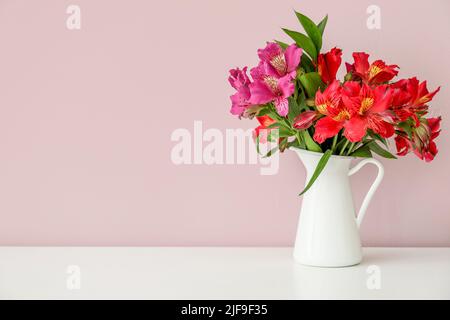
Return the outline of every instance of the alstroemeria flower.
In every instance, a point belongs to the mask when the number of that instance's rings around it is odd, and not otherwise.
[[[413,130],[413,151],[419,158],[428,162],[432,161],[436,155],[438,151],[436,144],[435,145],[434,139],[438,137],[440,133],[440,126],[441,116],[436,118],[431,118],[421,121],[421,125]]]
[[[335,80],[332,84],[325,89],[324,92],[317,91],[315,99],[315,104],[319,113],[326,116],[317,121],[315,127],[314,140],[319,143],[323,143],[327,139],[336,136],[345,125],[351,117],[351,110],[342,102],[341,95],[342,88],[339,81]],[[347,130],[344,130],[344,135],[347,135]]]
[[[328,115],[332,118],[340,118],[339,111],[338,111],[341,106],[340,103],[340,95],[341,87],[339,81],[335,80],[322,93],[319,89],[316,93],[315,98],[315,105],[317,110],[311,110],[303,112],[295,118],[293,126],[298,129],[306,129],[310,127],[313,123],[323,115],[328,116]],[[329,134],[336,135],[331,132],[325,133],[324,135],[320,133],[320,128],[317,138],[324,141]],[[320,134],[321,138],[318,138]]]
[[[397,120],[401,122],[406,120],[410,117],[415,117],[415,110],[412,109],[409,103],[411,100],[411,94],[406,90],[407,80],[400,80],[395,83],[390,85],[389,87],[392,93],[392,109],[395,115]]]
[[[233,69],[229,71],[230,75],[228,79],[230,84],[234,89],[239,90],[240,88],[248,86],[251,82],[247,74],[247,67],[244,67],[241,71],[239,68]]]
[[[341,87],[339,81],[335,80],[322,92],[319,89],[316,93],[315,98],[315,102],[316,110],[311,110],[303,112],[295,118],[293,126],[298,129],[306,129],[310,127],[315,120],[319,119],[322,115],[334,117],[338,116],[338,109],[340,105],[340,95]]]
[[[291,78],[295,78],[296,74],[296,70],[300,62],[302,53],[302,49],[293,44],[288,47],[284,51],[279,44],[275,43],[269,42],[265,48],[258,50],[258,55],[262,62],[266,63],[267,67],[266,71],[268,75],[275,77],[283,77],[289,74]]]
[[[318,59],[318,72],[321,77],[322,81],[326,84],[330,83],[336,79],[336,75],[341,63],[342,50],[338,48],[333,48],[328,52],[324,54],[319,54]]]
[[[294,94],[295,86],[289,74],[281,78],[277,78],[273,76],[266,75],[250,84],[250,98],[249,102],[252,104],[265,104],[271,102],[273,102],[279,115],[284,117],[288,114],[289,108],[289,103],[287,98]]]
[[[389,81],[393,78],[398,74],[397,68],[400,68],[396,65],[387,65],[381,60],[377,60],[370,64],[368,60],[369,56],[367,53],[361,52],[356,52],[352,54],[354,59],[354,64],[346,64],[347,68],[347,72],[351,72],[353,77],[357,79],[361,79],[365,84],[373,85],[382,84]]]
[[[386,121],[388,118],[386,111],[390,106],[392,98],[392,92],[385,86],[379,86],[374,89],[365,84],[362,85],[357,95],[355,95],[355,87],[354,83],[350,85],[350,90],[343,90],[342,101],[347,108],[351,110],[352,115],[348,122],[345,123],[345,135],[350,142],[358,142],[363,139],[369,129],[383,137],[388,138],[394,134],[394,128],[392,124]]]
[[[247,67],[244,67],[241,71],[239,68],[230,70],[230,74],[229,81],[232,87],[238,91],[234,95],[230,96],[231,102],[232,100],[231,114],[236,115],[240,117],[245,115],[245,111],[252,105],[249,103],[250,95],[250,91],[249,87],[250,83],[250,80],[247,74]]]
[[[331,111],[332,114],[338,107],[341,99],[341,92],[342,88],[339,81],[335,79],[322,93],[319,89],[316,93],[315,98],[315,105],[319,113],[324,115],[328,115]]]
[[[302,113],[295,117],[293,125],[293,127],[300,130],[304,130],[309,128],[310,127],[311,127],[315,120],[316,120],[320,117],[320,113],[316,112],[318,111],[309,110],[309,111],[302,112]]]
[[[399,135],[400,134],[395,137],[395,141],[396,145],[397,153],[398,156],[404,156],[408,154],[412,147],[412,145],[406,134],[407,133]]]
[[[401,130],[398,131],[398,134],[395,138],[397,151],[397,155],[402,156],[408,154],[411,150],[422,160],[428,162],[432,161],[437,154],[438,150],[434,139],[438,137],[440,133],[440,125],[441,117],[440,117],[426,119],[422,118],[419,126],[412,128],[411,141],[405,132]]]
[[[419,83],[418,79],[414,77],[414,78],[400,80],[390,86],[393,91],[393,95],[392,108],[399,121],[404,121],[411,117],[416,123],[416,127],[420,125],[418,114],[419,111],[422,115],[427,112],[428,107],[426,104],[431,101],[434,96],[440,89],[440,86],[433,92],[428,92],[426,81]]]
[[[409,78],[406,84],[406,88],[407,92],[411,95],[411,99],[410,104],[415,107],[421,107],[425,105],[433,99],[434,95],[441,90],[439,86],[434,92],[429,92],[427,88],[427,82],[425,81],[419,83],[419,80],[415,77],[414,77],[410,79]]]

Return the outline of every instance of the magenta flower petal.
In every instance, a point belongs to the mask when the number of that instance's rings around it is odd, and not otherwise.
[[[250,82],[250,80],[247,75],[247,67],[245,67],[241,70],[238,68],[230,70],[229,73],[230,73],[229,82],[234,89],[238,90],[242,87],[247,86]]]
[[[232,102],[232,107],[231,105],[230,113],[233,115],[240,116],[245,112],[246,108],[246,106],[239,103],[239,98],[235,97],[239,94],[237,92],[236,94],[230,97]]]
[[[290,96],[294,93],[295,89],[295,86],[291,79],[290,75],[288,75],[284,77],[279,79],[278,84],[278,88],[280,91],[283,97],[286,98]]]
[[[249,99],[250,104],[265,104],[274,100],[275,96],[274,94],[264,82],[260,81],[256,81],[252,83],[251,83],[249,87],[250,89],[250,101]]]
[[[245,111],[251,106],[249,102],[250,96],[250,89],[249,91],[250,80],[247,74],[247,67],[245,67],[241,70],[238,68],[230,70],[229,83],[230,81],[231,86],[237,90],[235,94],[230,97],[232,104],[230,112],[234,115],[243,116]]]
[[[253,79],[253,80],[257,81],[258,80],[264,80],[265,77],[272,74],[272,69],[266,62],[262,61],[260,61],[258,65],[250,70],[250,73]]]
[[[283,117],[284,117],[288,114],[289,108],[289,103],[287,98],[280,96],[282,97],[277,97],[274,102],[274,104],[279,115]]]
[[[273,58],[281,54],[282,52],[282,48],[276,43],[270,42],[269,41],[264,49],[258,49],[258,55],[261,60],[266,62],[269,63],[271,62]]]
[[[287,66],[287,73],[292,73],[290,72],[296,71],[297,68],[300,63],[301,58],[302,54],[302,49],[298,47],[297,46],[296,44],[292,44],[286,49],[285,53],[284,53]]]
[[[247,101],[250,97],[250,92],[248,88],[243,86],[240,90],[230,97],[232,104],[231,111],[230,109],[231,114],[241,116],[250,105],[251,104]]]

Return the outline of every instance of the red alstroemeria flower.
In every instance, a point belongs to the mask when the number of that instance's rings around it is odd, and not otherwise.
[[[315,99],[315,103],[317,110],[312,110],[303,112],[294,119],[294,128],[302,130],[307,129],[312,126],[313,123],[322,116],[330,116],[330,118],[339,118],[343,115],[339,115],[340,99],[341,85],[339,81],[335,80],[322,92],[319,89],[316,93]],[[317,139],[325,141],[331,133],[333,137],[334,136],[333,132],[320,132],[320,128],[317,137]]]
[[[423,117],[420,121],[420,125],[412,129],[411,141],[405,132],[400,130],[395,139],[397,151],[397,155],[404,156],[412,150],[420,159],[429,162],[434,159],[438,152],[436,144],[434,141],[440,134],[440,125],[441,117],[425,119]]]
[[[428,82],[424,81],[420,83],[419,82],[416,78],[412,78],[411,80],[410,78],[410,88],[408,89],[413,98],[412,99],[412,103],[413,105],[418,107],[423,106],[432,100],[434,96],[440,90],[439,86],[435,91],[431,92],[428,91],[427,87],[427,83]]]
[[[393,125],[386,121],[388,118],[386,111],[390,106],[392,98],[392,92],[385,86],[379,86],[372,90],[368,85],[363,84],[358,91],[359,84],[354,82],[347,82],[344,86],[342,98],[343,103],[351,112],[351,118],[345,124],[345,135],[350,142],[358,142],[362,140],[369,129],[385,138],[391,137],[395,133]]]
[[[322,93],[319,89],[316,93],[315,98],[315,104],[318,112],[323,115],[328,115],[335,112],[339,105],[341,98],[341,92],[342,88],[339,81],[335,79]]]
[[[406,120],[410,117],[414,117],[417,123],[418,119],[415,113],[415,110],[412,109],[409,103],[411,100],[411,94],[406,90],[407,80],[400,80],[395,83],[390,85],[390,89],[392,92],[392,101],[391,105],[397,121],[402,122]]]
[[[351,72],[353,76],[357,79],[361,79],[365,84],[373,85],[382,84],[389,81],[393,78],[398,74],[397,68],[400,68],[396,65],[387,65],[381,60],[377,60],[370,64],[368,60],[369,56],[367,53],[361,52],[353,52],[354,64],[352,65],[347,63],[347,72]]]
[[[425,106],[429,102],[433,99],[434,95],[441,90],[439,86],[434,92],[429,92],[427,88],[427,82],[425,81],[421,82],[415,77],[399,82],[398,86],[403,86],[410,96],[411,97],[409,103],[412,106],[417,108]]]
[[[293,126],[298,129],[307,129],[312,125],[314,121],[318,119],[323,115],[328,115],[337,116],[336,111],[338,107],[340,99],[340,93],[341,87],[339,81],[335,80],[322,93],[319,89],[316,93],[315,99],[315,103],[317,111],[315,110],[306,111],[297,116],[294,120]]]
[[[393,95],[392,108],[399,121],[404,121],[411,117],[416,123],[416,127],[420,125],[417,112],[424,114],[427,112],[428,107],[426,103],[430,102],[434,96],[440,89],[440,86],[433,92],[428,92],[426,80],[420,83],[416,77],[413,78],[400,80],[390,86],[393,90]]]
[[[324,54],[319,54],[318,59],[318,72],[321,78],[324,83],[329,84],[336,79],[336,74],[341,64],[342,49],[337,48],[333,48],[328,52]]]
[[[406,134],[400,134],[395,137],[396,148],[398,157],[399,156],[404,156],[408,154],[412,147],[411,141],[408,138]]]
[[[316,112],[318,111],[309,110],[301,113],[294,119],[293,127],[300,130],[304,130],[309,128],[310,127],[311,127],[315,120],[316,120],[320,117],[320,113]]]
[[[421,120],[421,125],[413,130],[413,151],[419,158],[428,162],[432,161],[437,154],[438,150],[436,145],[434,139],[438,137],[440,133],[440,126],[441,117],[432,118]]]
[[[323,143],[327,139],[336,136],[351,117],[351,111],[343,103],[341,99],[341,94],[342,88],[340,85],[339,81],[336,80],[328,87],[323,92],[317,91],[315,99],[315,105],[319,113],[326,116],[317,121],[315,127],[314,140],[319,143]],[[344,130],[344,135],[347,135],[347,130]]]

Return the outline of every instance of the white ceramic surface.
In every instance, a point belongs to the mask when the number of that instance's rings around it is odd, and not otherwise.
[[[325,267],[341,267],[354,265],[360,263],[362,258],[359,228],[371,199],[383,178],[384,172],[382,164],[375,159],[371,158],[364,159],[350,170],[350,165],[353,158],[340,156],[331,156],[327,164],[313,185],[303,196],[302,207],[299,220],[295,245],[294,256],[297,261],[305,265]],[[349,177],[357,172],[366,164],[375,164],[379,169],[377,177],[369,190],[357,215],[355,213]],[[315,171],[322,154],[293,148],[303,163],[307,171],[306,185]]]

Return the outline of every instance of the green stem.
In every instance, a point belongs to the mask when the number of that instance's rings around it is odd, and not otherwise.
[[[341,156],[342,156],[349,142],[349,140],[346,140],[346,141],[339,154]]]
[[[300,136],[300,132],[297,132],[296,135],[297,140],[299,144],[300,149],[302,146],[302,141]]]
[[[331,147],[332,153],[334,153],[336,146],[338,135],[335,135],[333,139],[332,148]]]
[[[351,144],[347,152],[347,155],[350,155],[354,148],[356,143],[355,142]]]

